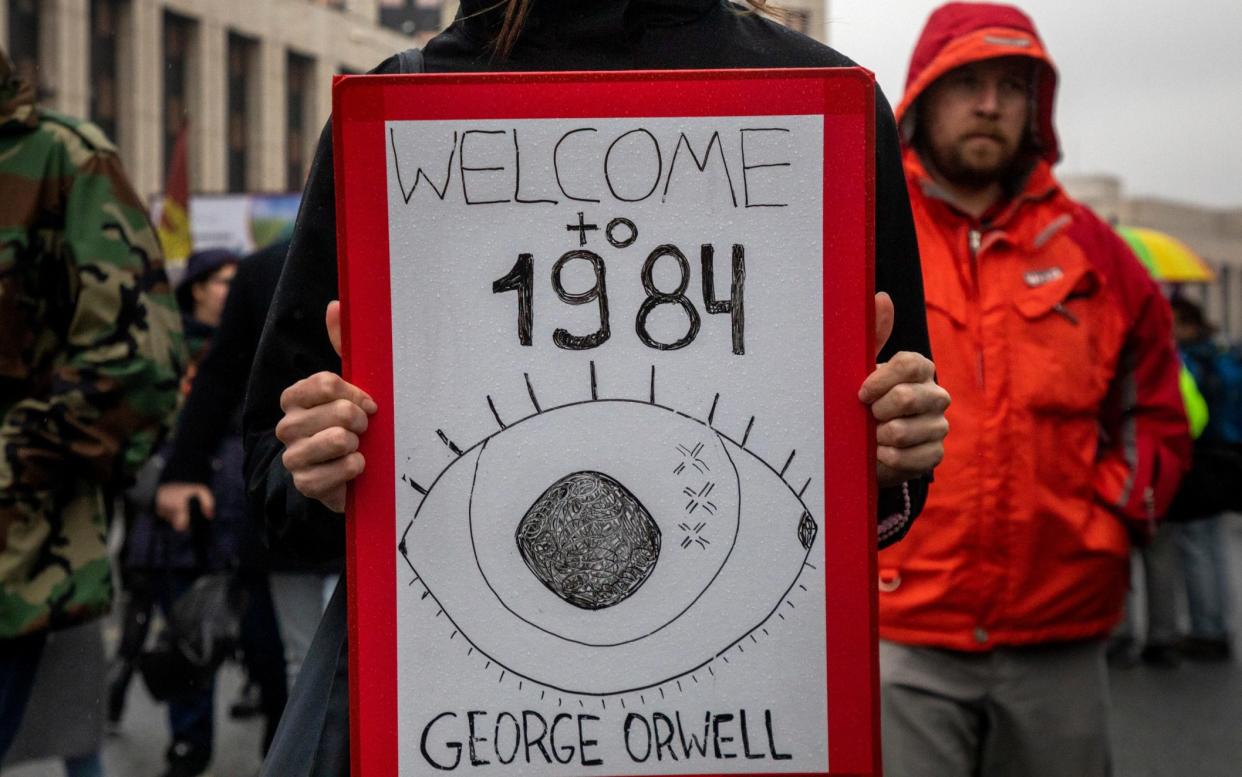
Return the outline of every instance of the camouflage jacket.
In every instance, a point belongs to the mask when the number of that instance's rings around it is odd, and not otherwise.
[[[166,431],[174,408],[184,347],[178,314],[169,288],[156,235],[142,203],[125,178],[114,147],[96,126],[35,107],[33,88],[13,78],[0,51],[0,640],[81,622],[107,610],[111,597],[111,573],[106,545],[105,488],[137,470]]]

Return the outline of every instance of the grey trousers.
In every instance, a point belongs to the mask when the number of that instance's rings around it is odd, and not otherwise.
[[[349,749],[348,631],[345,581],[342,577],[333,593],[305,657],[305,661],[296,683],[291,690],[288,702],[262,770],[261,777],[350,777]]]
[[[293,688],[321,619],[336,586],[338,575],[306,572],[271,572],[269,579],[280,634],[285,650],[285,663],[287,674],[287,687]]]
[[[1107,777],[1111,771],[1107,713],[1109,702],[1103,639],[1094,641],[999,649],[977,654],[931,648],[914,647],[880,641],[883,758],[885,777]]]

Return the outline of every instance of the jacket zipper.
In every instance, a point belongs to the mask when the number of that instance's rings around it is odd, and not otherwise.
[[[968,232],[968,249],[976,297],[979,297],[980,282],[979,278],[978,255],[982,242],[982,231],[972,227]],[[985,371],[982,332],[982,325],[980,321],[977,341],[978,349],[976,354],[977,382],[981,390],[985,387]]]

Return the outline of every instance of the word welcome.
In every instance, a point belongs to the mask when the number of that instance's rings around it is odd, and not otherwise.
[[[439,162],[425,165],[409,163],[413,150],[400,151],[393,127],[388,129],[397,185],[405,203],[458,202],[473,206],[512,203],[522,205],[556,205],[564,201],[599,203],[606,198],[620,202],[667,201],[676,181],[701,181],[709,168],[723,170],[729,201],[734,208],[785,207],[789,204],[781,190],[786,181],[781,169],[792,165],[780,142],[791,130],[783,127],[747,127],[731,132],[695,133],[695,141],[685,131],[659,138],[653,131],[639,127],[609,137],[594,127],[575,127],[561,134],[554,143],[525,147],[517,130],[465,129],[428,142],[431,149],[438,149]],[[418,157],[425,159],[429,151],[420,138]]]

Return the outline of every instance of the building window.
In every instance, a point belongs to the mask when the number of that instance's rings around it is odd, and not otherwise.
[[[313,99],[313,85],[314,63],[313,59],[290,52],[287,57],[286,78],[287,113],[286,162],[286,188],[290,191],[301,191],[307,172],[309,143],[308,134],[312,129],[311,111]]]
[[[444,0],[413,0],[414,12],[414,20],[418,31],[440,31]]]
[[[441,29],[441,19],[444,0],[379,0],[379,22],[384,26],[407,35],[418,33],[435,33]]]
[[[7,50],[15,68],[16,75],[26,81],[35,85],[36,89],[42,92],[39,76],[39,47],[40,27],[39,0],[8,0],[8,12],[9,38],[7,44]]]
[[[91,0],[90,11],[90,117],[114,143],[118,138],[118,120],[120,112],[118,105],[118,39],[120,24],[121,0]]]
[[[228,37],[228,74],[227,121],[227,150],[228,192],[241,192],[247,190],[250,149],[251,90],[253,66],[256,59],[257,45],[255,41],[231,32]]]
[[[188,89],[189,85],[189,63],[195,26],[192,20],[168,12],[164,13],[163,37],[163,66],[164,88],[163,136],[164,178],[169,170],[178,134],[189,119]]]

